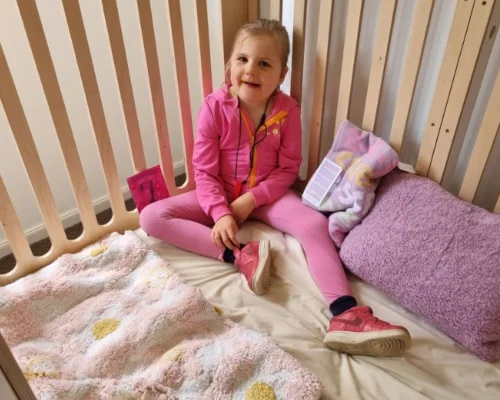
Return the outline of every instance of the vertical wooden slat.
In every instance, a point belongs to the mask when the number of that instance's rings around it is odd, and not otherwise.
[[[499,214],[500,214],[500,195],[499,197],[496,204],[494,211],[494,213]]]
[[[203,90],[203,97],[208,96],[212,91],[212,82],[211,61],[210,56],[209,33],[208,17],[207,8],[207,4],[206,0],[193,0],[193,7],[195,10],[195,26],[197,29],[198,35],[196,35],[199,53],[199,65],[201,73],[201,82]]]
[[[192,119],[189,91],[186,57],[184,44],[182,20],[179,0],[168,0],[168,8],[169,23],[171,35],[171,45],[174,55],[174,74],[179,102],[178,103],[178,109],[181,116],[182,124],[184,159],[185,161],[187,178],[181,189],[188,190],[194,189],[194,184],[192,162],[192,157],[194,142]]]
[[[232,0],[220,0],[221,24],[222,50],[222,64],[224,65],[229,60],[232,46],[235,35],[239,28],[248,21],[248,0],[240,0],[236,1]]]
[[[93,234],[98,228],[98,224],[81,162],[60,87],[55,70],[35,0],[18,0],[18,6],[40,78],[50,111],[69,175],[74,195],[79,211],[85,234]]]
[[[85,31],[83,20],[80,7],[78,0],[63,0],[63,5],[74,50],[88,106],[96,140],[106,180],[111,206],[113,213],[113,219],[127,219],[126,211],[114,155],[97,81],[89,46]]]
[[[0,369],[5,375],[19,400],[36,400],[36,398],[22,371],[16,361],[8,345],[2,335],[0,333]],[[6,395],[3,392],[2,395]]]
[[[362,127],[365,131],[373,132],[375,126],[382,85],[383,83],[385,69],[387,61],[387,56],[390,43],[392,30],[394,22],[394,18],[396,5],[396,0],[383,0],[380,6],[375,43],[373,54],[366,99]]]
[[[456,131],[469,89],[477,62],[479,54],[494,3],[492,0],[485,1],[476,1],[473,10],[469,26],[474,28],[468,30],[460,57],[456,74],[450,94],[444,117],[439,131],[438,138],[428,174],[429,178],[439,183],[441,183],[452,146],[455,137]]]
[[[307,0],[295,0],[294,5],[293,27],[292,54],[292,66],[291,89],[291,96],[301,103],[302,99],[302,90],[303,68],[304,59],[306,14],[307,6]]]
[[[117,78],[128,133],[129,149],[131,152],[134,168],[136,172],[146,169],[146,163],[143,145],[132,87],[124,42],[116,0],[107,0],[102,2],[103,9]]]
[[[274,19],[280,21],[281,21],[282,17],[282,0],[270,0],[270,19]]]
[[[0,222],[2,225],[7,239],[13,254],[18,264],[23,264],[28,262],[33,257],[32,252],[14,208],[3,181],[2,177],[0,175]]]
[[[76,240],[68,241],[66,237],[34,142],[2,48],[0,47],[0,99],[3,105],[19,150],[26,168],[52,244],[50,252],[40,257],[33,257],[2,181],[0,185],[0,216],[17,261],[17,266],[10,272],[0,276],[0,285],[8,284],[50,263],[65,252],[75,252],[94,242],[107,233],[114,231],[122,232],[126,229],[135,229],[138,225],[138,215],[136,211],[127,213],[125,209],[106,125],[93,70],[78,3],[65,2],[64,7],[92,119],[108,185],[108,189],[112,195],[111,202],[114,214],[112,221],[101,227],[97,223],[63,100],[36,5],[32,2],[19,0],[19,7],[36,64],[72,182],[84,227],[84,234]]]
[[[427,176],[436,144],[441,123],[443,117],[457,67],[460,55],[472,12],[474,1],[458,1],[456,7],[453,20],[448,37],[447,43],[434,94],[418,156],[416,170],[419,175]]]
[[[433,5],[434,0],[419,0],[415,6],[415,11],[411,33],[405,57],[404,67],[400,82],[400,86],[397,98],[397,103],[389,142],[395,150],[399,152],[401,148],[409,114],[419,70]]]
[[[158,139],[161,164],[169,192],[173,195],[177,194],[178,190],[175,184],[174,176],[173,161],[171,151],[169,134],[167,124],[166,112],[160,73],[158,55],[154,30],[150,0],[137,0],[140,21],[147,66],[156,126]]]
[[[41,162],[34,140],[10,71],[7,62],[3,49],[0,44],[0,100],[3,105],[4,110],[12,130],[13,135],[27,172],[52,244],[51,250],[65,248],[67,240],[44,169]]]
[[[248,21],[252,21],[259,18],[260,14],[260,0],[248,0]]]
[[[498,75],[485,112],[468,165],[465,176],[458,196],[462,199],[469,202],[473,201],[492,148],[498,131],[500,126],[500,72]]]
[[[307,179],[311,178],[319,163],[321,136],[321,131],[325,96],[326,74],[330,43],[330,37],[333,9],[333,0],[322,0],[320,6],[320,10],[316,51],[315,55],[316,59],[315,75],[314,90],[311,121],[310,138],[307,175]]]
[[[344,120],[348,118],[349,107],[351,96],[354,72],[355,61],[356,59],[363,6],[363,0],[350,0],[348,10],[346,34],[344,46],[340,82],[334,133],[336,133]]]

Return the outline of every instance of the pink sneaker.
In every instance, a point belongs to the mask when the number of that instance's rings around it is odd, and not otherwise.
[[[234,264],[236,267],[245,277],[251,290],[258,295],[265,294],[269,288],[270,280],[271,265],[270,242],[267,240],[248,242],[241,250],[237,249],[234,252],[235,260]]]
[[[374,356],[396,356],[401,354],[410,346],[411,340],[409,333],[404,327],[396,325],[392,325],[373,316],[372,308],[356,306],[333,318],[332,317],[329,328],[324,340],[325,344],[334,350],[348,354]]]

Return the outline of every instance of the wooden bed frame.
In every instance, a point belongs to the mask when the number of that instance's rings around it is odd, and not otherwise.
[[[35,0],[18,0],[18,6],[55,127],[84,229],[83,233],[76,241],[67,239],[4,52],[0,45],[0,98],[35,194],[52,246],[48,253],[40,257],[33,255],[1,176],[0,181],[0,220],[17,263],[12,271],[0,277],[0,285],[5,285],[50,263],[64,253],[76,252],[112,231],[121,231],[138,228],[138,212],[125,209],[115,160],[78,0],[63,0],[64,10],[89,109],[108,190],[113,217],[104,227],[98,224],[67,112]],[[483,42],[488,33],[488,26],[495,0],[458,0],[416,165],[417,173],[441,183],[469,88]],[[162,90],[151,90],[162,166],[170,193],[174,195],[194,189],[191,155],[194,141],[190,102],[180,4],[180,0],[167,0],[175,63],[174,68],[182,127],[187,179],[182,187],[176,186]],[[419,0],[416,6],[391,130],[390,143],[397,152],[401,149],[412,103],[433,7],[433,0]],[[127,126],[129,144],[135,171],[145,170],[146,164],[118,12],[117,0],[105,0],[103,8]],[[320,6],[312,112],[306,180],[297,182],[296,188],[301,190],[319,164],[323,115],[325,108],[325,93],[334,1],[322,0]],[[363,130],[374,131],[395,16],[396,0],[383,0],[379,15],[362,125]],[[500,74],[496,79],[458,197],[469,202],[473,201],[500,125]],[[348,117],[364,0],[350,0],[335,121],[335,129]],[[259,0],[221,0],[223,49],[222,59],[227,59],[234,34],[241,24],[259,16]],[[291,95],[301,101],[307,0],[296,0],[294,4]],[[206,0],[192,0],[195,13],[202,87],[204,96],[212,91],[212,80]],[[150,2],[146,0],[137,1],[151,89],[161,87],[160,71]],[[0,359],[0,365],[20,398],[34,398],[0,335]],[[280,19],[282,5],[279,0],[271,0],[271,17]],[[500,214],[500,196],[494,211]]]
[[[0,46],[0,97],[35,194],[52,246],[48,253],[39,257],[33,255],[3,181],[0,176],[0,219],[17,264],[12,271],[0,277],[0,284],[7,284],[48,264],[64,253],[77,251],[112,231],[121,231],[138,228],[138,212],[125,209],[115,160],[78,0],[63,0],[64,9],[90,113],[114,216],[104,227],[98,224],[80,159],[35,0],[17,1],[20,12],[58,136],[84,229],[83,234],[76,240],[67,240],[59,214],[4,53]],[[441,182],[495,1],[475,1],[459,0],[457,4],[416,166],[419,174]],[[166,124],[165,102],[161,90],[151,90],[162,167],[171,195],[194,189],[192,165],[193,131],[180,5],[180,0],[169,0],[167,4],[173,40],[171,44],[175,57],[175,74],[182,126],[187,175],[186,183],[181,188],[175,185],[169,134]],[[401,148],[413,98],[434,0],[420,0],[416,6],[412,28],[406,54],[389,143],[399,152]],[[136,111],[116,0],[103,1],[103,8],[127,126],[129,143],[135,171],[146,169],[146,164]],[[316,56],[316,65],[307,173],[308,179],[319,163],[323,113],[325,105],[326,74],[334,1],[321,1]],[[381,4],[362,126],[364,130],[374,131],[394,19],[397,0],[384,0]],[[463,200],[473,201],[499,126],[500,92],[500,78],[497,78],[459,194]],[[348,117],[363,5],[363,0],[350,0],[334,131]],[[259,13],[257,0],[239,1],[222,0],[223,59],[227,59],[233,35],[241,24],[256,17]],[[307,0],[297,0],[294,6],[291,95],[301,101],[304,43]],[[150,1],[138,1],[138,7],[151,89],[161,87],[160,73]],[[196,13],[200,70],[204,96],[212,91],[207,9],[206,0],[193,1]],[[271,1],[271,16],[277,19],[281,14],[281,1]],[[297,189],[303,189],[306,180],[297,182]],[[500,197],[495,212],[500,213]]]

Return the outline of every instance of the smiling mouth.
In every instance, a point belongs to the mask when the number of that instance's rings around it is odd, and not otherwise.
[[[256,83],[248,82],[243,81],[243,83],[252,88],[256,88],[260,87],[260,84]]]

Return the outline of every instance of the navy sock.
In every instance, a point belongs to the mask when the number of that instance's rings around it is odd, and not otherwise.
[[[354,297],[350,296],[341,296],[333,302],[331,303],[329,307],[331,312],[332,312],[333,316],[336,316],[341,314],[351,308],[356,306],[357,304],[356,300]]]
[[[223,256],[224,261],[230,263],[234,263],[235,259],[235,258],[234,254],[232,250],[228,248],[227,247],[224,251]]]
[[[235,260],[235,258],[234,254],[232,250],[228,248],[227,247],[224,251],[223,255],[223,259],[225,262],[232,263],[234,264]],[[239,249],[241,249],[245,246],[244,245],[243,243],[240,243]]]

